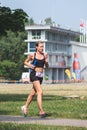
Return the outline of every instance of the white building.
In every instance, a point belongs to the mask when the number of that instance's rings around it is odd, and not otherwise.
[[[45,79],[47,75],[48,79],[48,83],[49,82],[52,83],[55,81],[59,82],[62,81],[62,82],[68,79],[67,75],[65,74],[65,70],[66,68],[70,70],[71,72],[73,71],[72,66],[74,55],[75,52],[76,54],[77,52],[80,63],[82,76],[85,80],[86,76],[85,74],[84,76],[85,71],[84,69],[86,68],[87,64],[87,59],[86,61],[87,53],[87,45],[82,43],[76,42],[76,38],[81,35],[81,33],[68,29],[61,28],[56,26],[46,25],[34,25],[30,26],[26,26],[25,29],[27,31],[28,35],[27,40],[25,40],[27,43],[27,48],[28,48],[26,53],[25,54],[25,55],[29,55],[31,53],[35,51],[35,43],[38,41],[42,41],[44,44],[44,52],[46,52],[48,53],[49,65],[49,69],[44,68],[44,82],[47,82]]]

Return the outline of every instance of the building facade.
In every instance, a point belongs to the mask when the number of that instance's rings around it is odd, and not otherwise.
[[[24,41],[27,42],[27,52],[25,52],[25,55],[29,55],[30,53],[35,52],[35,43],[38,41],[42,41],[44,44],[44,49],[43,51],[48,53],[49,67],[49,69],[44,68],[44,82],[54,83],[55,82],[65,82],[68,78],[65,72],[66,69],[69,69],[71,73],[73,70],[72,66],[73,62],[73,59],[74,53],[78,53],[79,61],[80,59],[81,67],[84,68],[86,66],[87,62],[81,60],[84,60],[83,56],[87,56],[87,46],[82,44],[78,42],[76,42],[76,38],[80,36],[81,34],[81,33],[74,31],[73,31],[69,29],[64,29],[59,27],[48,25],[35,25],[31,26],[26,26],[25,29],[26,30],[28,35],[27,34],[27,39]]]

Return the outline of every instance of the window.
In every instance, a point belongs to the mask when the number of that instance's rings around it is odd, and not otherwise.
[[[52,33],[52,39],[53,41],[56,40],[56,34],[54,33]]]
[[[32,39],[41,39],[41,30],[32,30]]]
[[[36,50],[35,46],[35,42],[30,42],[30,52],[35,52]]]
[[[56,54],[56,64],[58,61],[58,56]]]
[[[49,64],[53,63],[52,62],[52,55],[49,55]]]
[[[50,33],[48,32],[46,32],[46,39],[49,40],[50,38]]]

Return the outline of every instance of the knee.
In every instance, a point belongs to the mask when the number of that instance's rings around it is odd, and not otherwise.
[[[35,95],[35,93],[31,93],[30,96],[32,99]]]
[[[36,93],[39,95],[43,95],[43,91],[41,90],[40,90]]]

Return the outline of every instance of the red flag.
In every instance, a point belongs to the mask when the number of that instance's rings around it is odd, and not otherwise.
[[[84,23],[80,23],[80,26],[83,27],[85,26]]]

